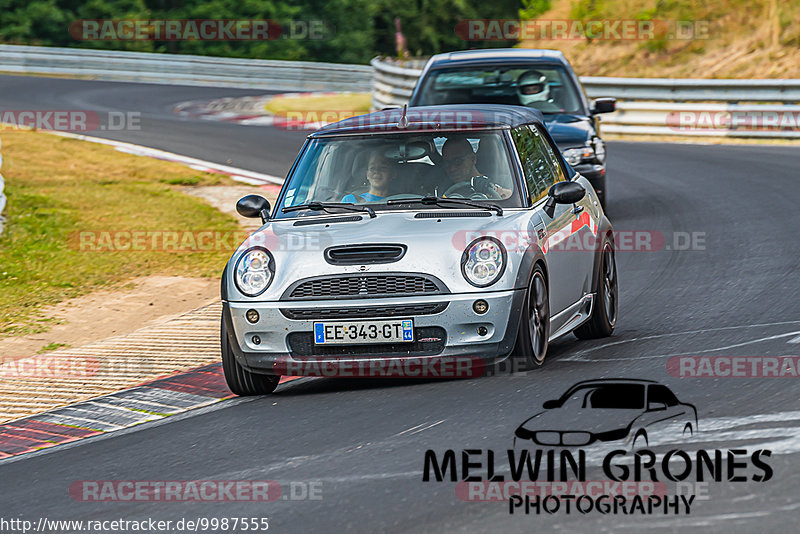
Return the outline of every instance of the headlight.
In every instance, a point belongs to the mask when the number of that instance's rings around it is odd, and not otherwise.
[[[464,251],[461,262],[462,274],[469,283],[478,287],[485,287],[493,284],[501,277],[506,263],[506,251],[497,239],[489,237],[484,237],[474,240]]]
[[[274,272],[274,261],[271,254],[265,249],[261,248],[252,248],[240,257],[236,264],[235,271],[235,281],[238,288],[243,294],[252,297],[258,296],[268,288],[273,278]]]
[[[595,153],[592,147],[586,146],[586,147],[567,149],[562,152],[564,158],[571,166],[575,166],[586,160],[589,160],[595,157]]]

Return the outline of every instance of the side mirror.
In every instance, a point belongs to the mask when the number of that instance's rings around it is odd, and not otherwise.
[[[558,400],[549,400],[545,402],[544,402],[542,406],[545,409],[549,409],[558,408],[559,404]]]
[[[660,402],[649,402],[648,405],[647,411],[659,411],[666,410],[667,406],[666,407],[666,403]]]
[[[248,195],[238,200],[236,207],[237,212],[244,217],[249,218],[261,217],[262,223],[266,223],[269,219],[270,204],[266,199],[259,195]]]
[[[549,197],[545,205],[544,210],[547,215],[552,218],[554,214],[556,204],[571,204],[579,202],[585,195],[586,191],[584,187],[577,182],[567,181],[555,183],[548,191]]]
[[[616,111],[616,98],[598,98],[593,101],[591,107],[591,113],[594,114],[608,113]]]

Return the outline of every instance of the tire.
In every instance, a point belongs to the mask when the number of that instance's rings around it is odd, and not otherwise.
[[[232,350],[228,336],[227,327],[223,316],[221,323],[221,352],[224,375],[229,389],[235,394],[239,396],[249,396],[270,394],[275,390],[280,380],[280,376],[260,374],[250,372],[245,369],[237,362]]]
[[[618,293],[617,274],[613,239],[606,237],[603,243],[603,249],[600,256],[599,272],[596,299],[593,305],[592,313],[588,321],[573,331],[575,336],[581,339],[590,339],[607,337],[612,334],[616,324],[618,305]]]
[[[549,298],[547,286],[542,268],[538,265],[534,268],[521,315],[517,339],[514,351],[516,362],[524,369],[533,369],[541,366],[545,359],[549,343],[550,325]]]

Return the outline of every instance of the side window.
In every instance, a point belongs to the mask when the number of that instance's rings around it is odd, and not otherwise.
[[[659,402],[664,403],[668,406],[676,406],[679,402],[675,396],[666,386],[660,385],[649,385],[648,402]]]
[[[556,175],[556,182],[561,181],[566,181],[567,179],[563,169],[559,163],[559,159],[551,146],[545,137],[539,133],[538,128],[532,125],[527,126],[539,140],[547,156],[551,163]]]
[[[512,138],[518,151],[531,201],[535,203],[545,197],[550,186],[558,180],[555,169],[551,157],[547,155],[546,149],[547,143],[537,130],[528,126],[522,126],[511,131]]]

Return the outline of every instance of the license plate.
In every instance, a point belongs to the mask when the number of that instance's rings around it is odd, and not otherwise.
[[[414,342],[413,319],[396,319],[394,320],[318,322],[314,322],[314,342],[319,345],[328,344],[361,344],[407,342]]]

